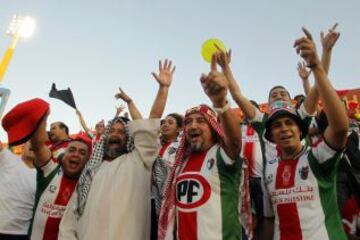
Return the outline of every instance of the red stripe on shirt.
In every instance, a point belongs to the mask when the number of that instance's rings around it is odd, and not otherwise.
[[[254,176],[254,164],[255,166],[254,160],[255,162],[254,155],[254,142],[250,141],[246,141],[244,147],[244,155],[248,161],[249,165],[249,176]],[[250,126],[247,126],[246,132],[246,136],[253,136],[255,133],[254,129]]]
[[[179,223],[178,228],[178,239],[181,240],[196,240],[198,239],[197,232],[197,213],[195,212],[183,212],[179,211],[178,214],[178,219]],[[182,222],[187,224],[179,224],[182,223]]]
[[[208,151],[204,151],[202,152],[196,153],[192,153],[189,158],[183,171],[184,172],[198,172],[200,171],[206,156],[207,152]]]
[[[297,208],[296,203],[287,203],[285,204],[281,204],[277,205],[277,210],[279,218],[280,238],[282,240],[289,240],[287,239],[296,240],[302,240],[302,235],[299,217]]]
[[[167,149],[171,143],[172,142],[167,142],[169,143],[165,143],[162,147],[159,152],[159,156],[162,157],[163,157],[164,154]]]
[[[60,184],[60,188],[56,199],[54,203],[54,206],[66,206],[68,203],[77,183],[77,179],[70,179],[66,177],[63,176]],[[43,240],[57,240],[58,238],[59,226],[64,210],[61,214],[61,217],[51,217],[49,216],[46,223],[43,238]]]
[[[277,204],[277,211],[279,219],[280,237],[281,240],[291,239],[294,240],[302,240],[302,235],[300,221],[296,203],[287,203],[283,204]],[[296,168],[298,161],[298,159],[294,160],[293,159],[289,160],[280,160],[279,165],[277,171],[275,187],[277,189],[284,189],[291,188],[295,186],[295,182]]]
[[[196,240],[198,239],[197,232],[198,227],[197,224],[197,212],[184,212],[179,209],[177,214],[178,220],[178,236],[179,240]],[[207,152],[208,151],[203,151],[205,152],[196,153],[192,153],[189,158],[183,171],[183,173],[186,172],[198,172],[200,171],[206,156]]]

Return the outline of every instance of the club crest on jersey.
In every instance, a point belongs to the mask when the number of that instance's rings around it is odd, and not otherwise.
[[[57,187],[56,185],[50,185],[49,188],[49,192],[54,193],[56,191]]]
[[[215,160],[216,159],[212,158],[208,160],[207,163],[207,167],[210,171],[213,167],[215,162]]]
[[[309,166],[304,167],[306,166],[302,167],[299,169],[299,172],[301,179],[306,180],[308,178],[309,170]]]
[[[273,174],[268,174],[270,175],[266,176],[265,182],[266,184],[270,184],[273,180]]]
[[[170,147],[168,150],[168,154],[172,154],[176,152],[176,148],[174,147]]]
[[[184,209],[191,209],[199,207],[206,203],[209,199],[211,194],[211,189],[210,185],[206,179],[202,176],[198,174],[192,173],[185,173],[180,176],[177,180],[176,187],[176,203],[177,207]]]
[[[284,186],[288,186],[290,184],[291,172],[291,167],[287,165],[284,168],[282,175],[282,179],[283,183]]]
[[[269,164],[274,164],[277,160],[277,158],[275,158],[273,159],[268,161]]]

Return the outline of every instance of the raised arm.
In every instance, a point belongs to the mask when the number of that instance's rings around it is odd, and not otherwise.
[[[305,95],[306,96],[308,95],[311,88],[309,80],[309,77],[311,73],[311,71],[306,68],[306,63],[304,62],[299,62],[298,65],[297,69],[299,77],[301,78],[303,85],[303,87]]]
[[[224,132],[224,150],[232,159],[236,159],[238,157],[241,150],[241,140],[240,127],[238,123],[237,118],[234,112],[232,111],[226,98],[227,93],[228,89],[228,84],[225,75],[222,73],[217,71],[216,62],[216,55],[213,55],[211,65],[211,72],[207,75],[202,75],[200,80],[204,91],[211,101],[215,109],[221,109],[218,112],[220,120],[221,125]]]
[[[124,104],[120,104],[120,106],[115,106],[116,112],[115,113],[115,117],[119,117],[122,112],[123,112],[126,107]]]
[[[326,35],[322,32],[320,33],[322,48],[322,53],[321,62],[326,73],[327,74],[328,74],[330,67],[331,60],[332,50],[337,41],[340,36],[340,33],[336,31],[336,29],[338,25],[338,23],[337,23],[333,25],[333,26],[328,32]]]
[[[323,67],[319,58],[316,51],[316,47],[313,41],[313,39],[309,31],[303,28],[303,32],[305,33],[305,37],[300,38],[295,41],[294,46],[298,54],[306,61],[307,65],[311,68],[314,75],[316,87],[319,92],[320,98],[324,105],[324,110],[328,118],[328,126],[325,131],[324,136],[327,143],[332,147],[336,149],[341,149],[345,146],[347,137],[348,125],[348,121],[344,105],[343,105],[328,79],[326,72]]]
[[[131,118],[134,120],[139,119],[143,119],[142,114],[141,114],[133,100],[120,88],[119,89],[119,94],[118,92],[115,96],[116,99],[122,99],[127,105],[128,109],[130,113]]]
[[[232,71],[230,67],[231,57],[231,51],[230,49],[227,53],[223,52],[220,48],[217,49],[220,51],[216,54],[216,58],[217,62],[221,67],[224,74],[226,78],[228,83],[228,87],[233,100],[235,101],[246,117],[247,118],[251,120],[255,118],[256,113],[256,109],[252,104],[246,97],[242,95],[240,88],[233,75]]]
[[[35,156],[34,165],[37,167],[41,167],[45,165],[51,158],[51,154],[52,155],[50,150],[45,143],[47,139],[46,124],[48,115],[47,115],[42,118],[37,128],[31,137],[30,142],[31,140],[32,149],[34,152]]]
[[[166,58],[163,65],[161,61],[159,61],[159,73],[152,72],[153,77],[155,78],[159,85],[159,88],[154,102],[151,109],[150,113],[149,118],[161,118],[163,114],[165,107],[168,95],[169,88],[171,84],[175,70],[175,66],[172,67],[172,62],[167,60]]]
[[[82,114],[79,109],[76,109],[76,114],[78,115],[80,123],[85,132],[90,136],[92,136],[89,134],[91,131],[88,127],[84,119]]]
[[[0,120],[2,117],[2,115],[5,109],[8,99],[10,95],[10,90],[6,88],[0,88]]]
[[[340,33],[336,31],[335,30],[338,24],[336,23],[329,31],[325,36],[323,32],[320,33],[322,48],[323,49],[322,54],[321,63],[326,74],[327,76],[329,69],[331,60],[332,50],[340,35]],[[312,113],[316,110],[317,106],[317,103],[319,99],[319,94],[316,80],[315,83],[313,87],[312,87],[307,95],[307,97],[304,102],[305,109],[306,109],[308,113]]]

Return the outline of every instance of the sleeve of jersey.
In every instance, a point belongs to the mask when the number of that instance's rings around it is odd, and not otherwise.
[[[12,161],[14,161],[19,157],[13,153],[9,150],[4,148],[0,153],[0,169],[6,165],[8,163]]]
[[[263,213],[264,217],[271,218],[275,216],[271,201],[271,200],[268,193],[267,189],[264,183],[264,181],[262,181],[261,186],[262,186],[263,196]]]
[[[297,111],[299,115],[302,119],[304,119],[308,117],[312,118],[313,116],[314,118],[314,115],[307,112],[305,108],[304,103],[302,103],[298,109]]]
[[[332,172],[336,170],[336,167],[341,157],[343,152],[332,149],[324,140],[322,140],[315,146],[311,148],[310,152],[308,157],[310,165],[316,177],[325,177],[331,175]]]
[[[57,174],[60,169],[60,165],[52,158],[43,166],[39,168],[37,168],[37,192],[41,192],[45,190],[47,186],[51,181],[56,174]]]
[[[91,139],[95,138],[95,134],[93,133],[89,130],[89,131],[86,132],[86,133]]]
[[[76,228],[77,222],[75,211],[76,194],[73,194],[68,204],[60,223],[58,240],[77,240]]]
[[[262,123],[264,119],[264,116],[265,114],[256,108],[255,111],[255,116],[252,120],[251,118],[251,123],[255,123],[257,122]]]
[[[230,166],[239,161],[241,160],[240,155],[235,159],[230,158],[226,153],[223,148],[220,147],[219,149],[221,150],[219,150],[220,156],[220,161],[222,161],[225,165]]]
[[[149,169],[151,169],[154,162],[157,157],[160,148],[157,142],[158,134],[159,133],[160,119],[140,119],[138,120],[134,120],[129,123],[129,128],[130,134],[134,139],[135,150],[139,155],[140,159],[145,165]]]

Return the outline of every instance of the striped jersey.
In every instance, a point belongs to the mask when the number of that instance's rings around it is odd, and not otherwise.
[[[337,164],[341,157],[342,153],[331,148],[323,141],[314,147],[304,148],[303,151],[297,159],[283,160],[276,158],[269,160],[266,165],[264,179],[266,189],[264,192],[264,214],[267,218],[275,216],[274,227],[274,239],[279,239],[283,240],[287,239],[298,240],[305,239],[324,240],[328,239],[339,240],[346,239],[343,229],[338,208],[336,196],[336,180]]]
[[[176,213],[177,239],[181,240],[188,239],[194,240],[201,239],[211,240],[214,239],[241,239],[241,227],[239,217],[240,195],[239,190],[240,186],[242,162],[238,159],[234,161],[230,159],[219,145],[217,143],[207,151],[197,153],[193,153],[189,156],[183,169],[176,179]]]
[[[248,160],[249,164],[249,173],[250,177],[255,177],[260,178],[262,177],[263,165],[262,153],[261,148],[259,136],[258,134],[253,127],[249,124],[242,124],[241,126],[242,146],[241,153],[241,157],[245,158]]]
[[[67,139],[62,141],[61,141],[57,143],[52,143],[50,142],[48,146],[50,150],[52,153],[53,158],[57,161],[58,161],[58,157],[65,152],[66,149],[68,144],[72,141],[71,139]]]
[[[57,240],[58,236],[60,222],[70,198],[74,192],[77,181],[77,179],[70,179],[64,176],[62,171],[60,165],[52,159],[45,165],[37,170],[37,188],[35,202],[34,214],[30,228],[31,240]]]

